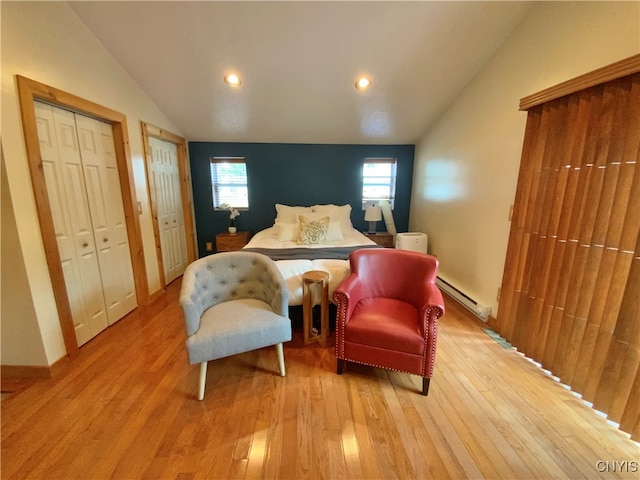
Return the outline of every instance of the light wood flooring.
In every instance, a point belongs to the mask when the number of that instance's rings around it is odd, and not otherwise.
[[[422,383],[418,377],[348,364],[342,377],[336,374],[333,346],[303,345],[301,329],[295,329],[293,341],[285,345],[286,378],[279,377],[275,347],[210,362],[205,400],[196,400],[199,367],[187,365],[182,318],[177,301],[179,279],[155,308],[125,318],[80,349],[80,356],[53,378],[20,389],[1,402],[1,471],[3,479],[135,479],[302,478],[355,479],[502,478],[506,479],[589,478],[639,478],[629,462],[626,468],[612,462],[639,461],[639,446],[513,349],[506,349],[482,331],[482,324],[451,300],[446,301],[448,314],[441,320],[435,371],[427,398],[418,394]]]

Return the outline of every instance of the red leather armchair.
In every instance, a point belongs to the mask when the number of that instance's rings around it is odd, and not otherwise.
[[[333,297],[337,305],[336,338],[337,374],[342,374],[346,361],[415,374],[423,377],[422,395],[427,395],[435,361],[438,319],[444,315],[445,311],[442,294],[435,284],[438,262],[435,257],[412,251],[385,249],[358,249],[349,256],[351,272],[334,291]]]

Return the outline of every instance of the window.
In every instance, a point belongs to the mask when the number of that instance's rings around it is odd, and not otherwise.
[[[362,205],[363,211],[367,205],[376,204],[381,200],[385,200],[389,202],[392,209],[394,208],[396,177],[396,171],[397,161],[393,158],[368,158],[364,160],[363,175],[363,182]]]
[[[214,209],[219,209],[222,204],[227,204],[237,208],[249,209],[246,164],[244,158],[229,158],[215,157],[211,159],[211,176],[213,192],[213,203]]]

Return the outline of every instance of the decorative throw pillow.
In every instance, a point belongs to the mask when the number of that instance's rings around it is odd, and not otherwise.
[[[326,216],[317,220],[313,220],[309,219],[303,215],[299,215],[299,232],[298,243],[308,245],[325,243],[330,221],[330,217]]]

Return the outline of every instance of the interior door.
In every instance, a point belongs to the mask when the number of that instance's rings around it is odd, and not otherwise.
[[[110,124],[76,114],[75,118],[89,207],[98,255],[103,289],[106,302],[109,325],[114,323],[136,307],[136,295],[121,192],[119,181],[112,130]]]
[[[149,141],[152,153],[151,174],[155,193],[158,223],[165,279],[166,285],[182,274],[188,263],[180,184],[180,179],[178,166],[177,149],[175,144],[151,137]]]
[[[78,345],[82,345],[108,326],[107,315],[93,233],[77,139],[74,113],[35,101],[35,113],[43,167],[59,252]]]

